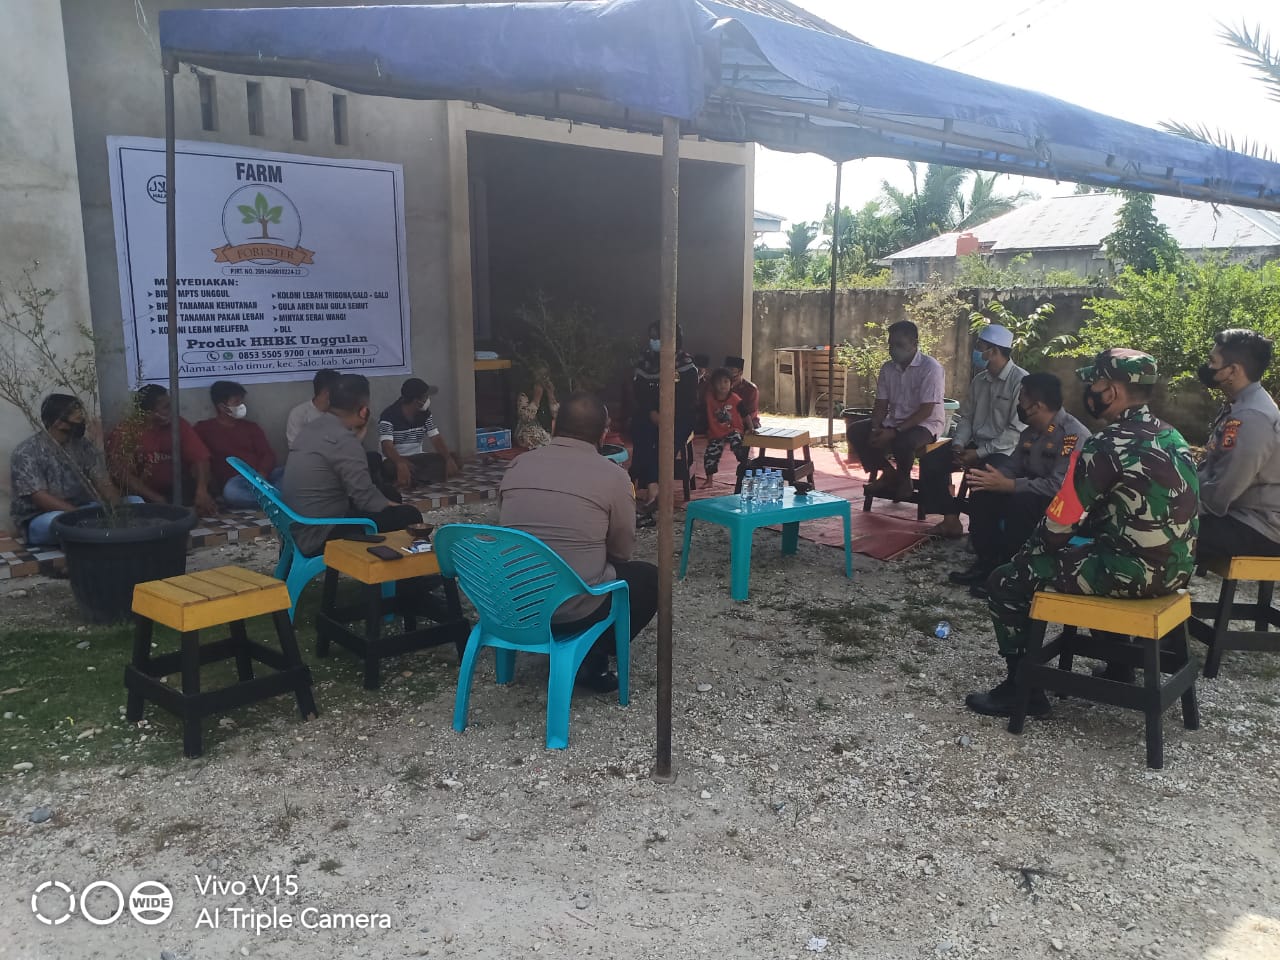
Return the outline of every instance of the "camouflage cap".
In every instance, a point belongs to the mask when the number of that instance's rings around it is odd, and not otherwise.
[[[1076,369],[1076,375],[1081,381],[1090,382],[1102,379],[1137,384],[1154,384],[1158,382],[1158,367],[1155,358],[1144,352],[1126,348],[1112,348],[1098,353],[1091,365]]]

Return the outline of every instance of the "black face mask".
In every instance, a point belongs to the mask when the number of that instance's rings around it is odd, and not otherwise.
[[[77,422],[66,421],[68,428],[69,435],[71,439],[80,439],[84,437],[86,433],[87,425],[85,421]]]
[[[1224,368],[1215,369],[1204,363],[1198,369],[1197,374],[1200,381],[1207,389],[1221,389],[1221,385],[1217,382],[1216,377]]]
[[[1101,419],[1103,413],[1109,405],[1102,398],[1101,393],[1096,393],[1091,389],[1091,385],[1086,385],[1084,389],[1083,398],[1083,404],[1088,413],[1095,419]]]
[[[1029,418],[1031,415],[1030,411],[1019,404],[1016,408],[1016,415],[1018,420],[1025,426],[1029,426],[1030,422]]]

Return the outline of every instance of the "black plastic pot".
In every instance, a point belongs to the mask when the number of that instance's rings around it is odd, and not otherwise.
[[[72,591],[83,616],[92,623],[114,623],[129,619],[134,585],[139,583],[185,574],[188,537],[197,520],[195,513],[188,508],[164,504],[120,505],[111,515],[101,507],[87,507],[65,513],[54,521],[53,530],[59,539],[66,557]]]

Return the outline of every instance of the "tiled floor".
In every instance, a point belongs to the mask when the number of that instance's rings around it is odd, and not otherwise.
[[[495,498],[500,480],[510,461],[493,457],[482,457],[464,465],[462,474],[439,488],[421,488],[407,492],[405,499],[425,513],[446,506],[481,502]],[[225,512],[213,518],[202,519],[191,535],[191,547],[195,549],[251,539],[271,534],[272,526],[259,511],[240,510]],[[55,575],[65,567],[65,559],[61,551],[55,548],[28,550],[24,544],[0,534],[0,580],[12,579],[40,574]]]

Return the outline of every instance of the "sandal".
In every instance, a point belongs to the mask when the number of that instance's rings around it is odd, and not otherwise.
[[[945,522],[939,522],[932,527],[927,531],[927,535],[933,537],[951,540],[955,540],[962,539],[965,535],[963,528],[957,531],[947,528]]]

